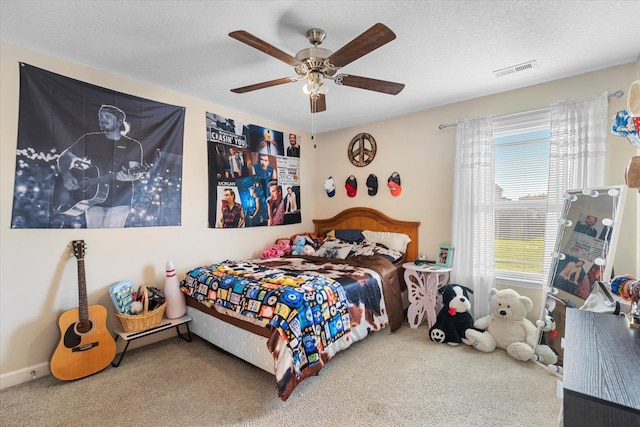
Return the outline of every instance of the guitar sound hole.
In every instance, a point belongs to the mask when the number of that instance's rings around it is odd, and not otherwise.
[[[86,320],[81,320],[76,323],[76,333],[81,334],[85,334],[89,332],[93,329],[93,323],[90,318]]]

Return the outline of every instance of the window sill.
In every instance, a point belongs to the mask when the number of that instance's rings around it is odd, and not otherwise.
[[[496,284],[511,286],[516,286],[524,288],[537,289],[542,289],[543,284],[541,283],[541,279],[530,278],[518,278],[496,275]]]

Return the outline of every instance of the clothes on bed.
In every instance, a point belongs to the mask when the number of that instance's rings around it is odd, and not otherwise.
[[[191,270],[183,280],[182,289],[189,295],[203,302],[219,306],[248,317],[253,317],[277,329],[292,351],[295,374],[298,378],[303,368],[320,362],[323,349],[349,331],[350,323],[346,295],[342,286],[331,278],[311,273],[293,273],[270,268],[247,262],[225,262],[207,267],[201,267]]]

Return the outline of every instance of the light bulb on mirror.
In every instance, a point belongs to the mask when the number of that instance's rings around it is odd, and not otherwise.
[[[583,194],[591,197],[598,197],[599,193],[597,190],[588,189],[584,189],[583,192]]]
[[[606,260],[602,258],[599,257],[594,260],[594,263],[599,266],[605,266],[606,264]]]
[[[604,218],[602,221],[602,224],[605,226],[610,227],[614,225],[614,221],[612,219],[608,218]]]
[[[609,196],[614,197],[619,197],[620,195],[620,190],[618,189],[609,189],[608,194]]]
[[[571,202],[575,202],[577,199],[577,195],[573,194],[566,193],[564,196],[564,199]]]
[[[565,218],[561,218],[558,222],[560,223],[558,224],[565,226],[565,227],[569,227],[574,223],[570,220]]]
[[[551,257],[554,258],[558,258],[556,259],[562,260],[566,259],[566,255],[562,253],[556,252],[555,251],[551,253]]]

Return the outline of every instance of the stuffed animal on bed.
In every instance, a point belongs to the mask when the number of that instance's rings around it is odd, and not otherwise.
[[[281,238],[276,241],[276,246],[279,250],[283,251],[284,255],[290,254],[292,250],[291,249],[291,244],[290,240],[285,238]]]
[[[438,291],[442,295],[443,301],[443,306],[438,315],[435,323],[429,331],[429,336],[432,341],[439,343],[447,343],[451,345],[457,345],[461,343],[468,329],[473,328],[474,321],[469,311],[471,307],[468,294],[474,291],[462,285],[453,284],[440,287]]]
[[[277,258],[281,257],[290,253],[291,253],[290,239],[278,239],[274,245],[272,245],[262,252],[261,257],[262,259]]]
[[[493,313],[474,322],[475,329],[469,329],[463,342],[483,352],[491,352],[498,348],[505,349],[510,356],[521,361],[535,360],[538,334],[536,326],[526,318],[527,313],[533,309],[533,303],[529,297],[519,295],[514,289],[507,289],[497,290],[493,288],[490,293],[490,297],[495,297],[495,306]]]
[[[310,255],[312,255],[315,251],[312,245],[313,244],[313,240],[307,236],[299,235],[294,238],[293,244],[291,248],[292,255],[308,255],[305,253],[305,248],[306,246],[310,247],[306,249],[307,252],[311,252]]]

